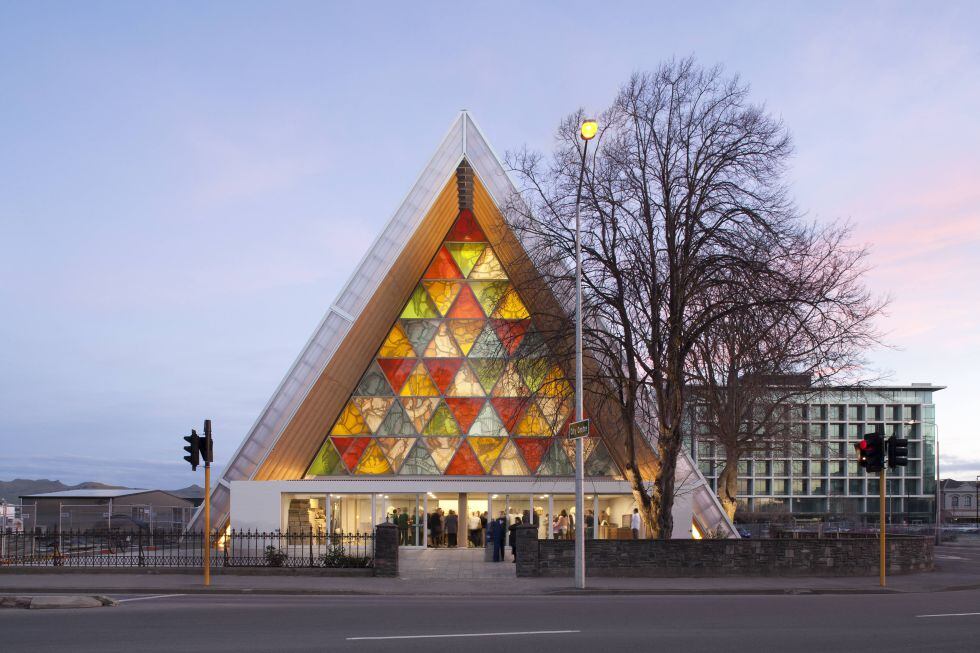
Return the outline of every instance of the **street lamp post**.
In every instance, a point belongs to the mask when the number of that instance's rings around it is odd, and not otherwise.
[[[975,498],[974,505],[975,503],[976,513],[975,524],[980,526],[980,475],[977,475],[975,485]]]
[[[582,271],[580,207],[587,153],[589,142],[597,133],[598,125],[594,119],[586,119],[580,125],[580,136],[584,142],[575,205],[575,221],[576,239],[575,244],[576,266],[576,311],[575,334],[576,363],[575,372],[575,422],[581,422],[584,418],[583,356],[582,319]],[[575,530],[575,588],[585,589],[585,538],[584,507],[584,463],[583,438],[577,437],[575,441],[575,505],[577,526]]]

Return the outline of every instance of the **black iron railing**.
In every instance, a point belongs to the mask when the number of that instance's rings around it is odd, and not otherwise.
[[[50,534],[0,533],[0,566],[51,566],[103,568],[116,567],[192,568],[202,566],[205,536],[203,532],[186,532],[110,531],[64,531]],[[211,533],[211,567],[348,568],[372,567],[374,554],[374,535],[370,533],[328,534],[314,531],[264,532],[231,530],[223,533]]]

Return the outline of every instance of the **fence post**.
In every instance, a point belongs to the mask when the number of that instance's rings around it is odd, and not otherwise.
[[[312,567],[314,566],[313,557],[313,529],[310,525],[309,534],[309,566]]]
[[[374,576],[394,577],[398,576],[398,525],[383,522],[375,527],[374,544]]]
[[[515,534],[516,542],[516,576],[521,577],[531,577],[540,575],[539,562],[540,557],[537,527],[532,525],[517,526]]]

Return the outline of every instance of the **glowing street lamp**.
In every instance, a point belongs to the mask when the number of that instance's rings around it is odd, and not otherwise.
[[[576,312],[575,335],[576,362],[575,375],[575,422],[581,422],[584,418],[583,359],[582,326],[582,271],[580,206],[586,158],[589,142],[598,132],[598,122],[593,119],[586,119],[580,125],[580,135],[584,143],[575,206],[575,218],[576,240],[575,246],[576,262]],[[578,526],[575,530],[575,587],[581,589],[585,588],[585,554],[584,465],[583,438],[577,437],[575,441],[575,516]]]

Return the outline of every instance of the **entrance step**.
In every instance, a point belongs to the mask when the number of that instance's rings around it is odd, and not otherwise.
[[[516,565],[511,561],[510,548],[505,549],[506,555],[505,561],[496,563],[484,561],[484,550],[473,548],[403,549],[399,551],[399,576],[405,580],[419,579],[449,580],[456,579],[471,580],[516,578]]]

